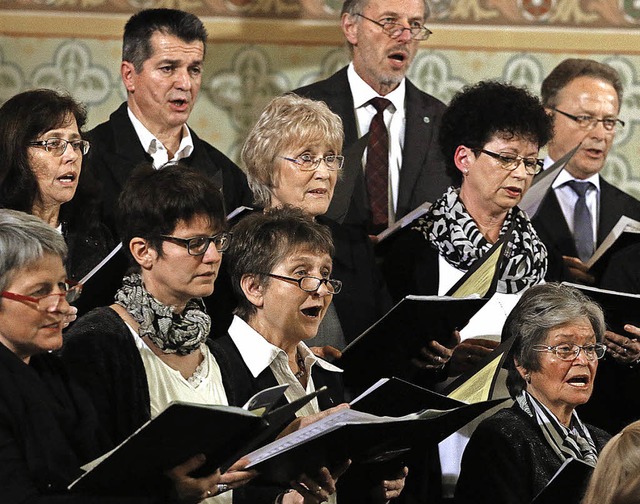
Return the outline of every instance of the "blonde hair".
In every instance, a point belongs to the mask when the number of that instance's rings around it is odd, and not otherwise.
[[[278,166],[278,157],[283,155],[287,148],[307,143],[324,142],[337,154],[341,153],[344,138],[342,122],[339,116],[332,112],[324,102],[304,98],[292,93],[274,98],[264,109],[257,122],[248,135],[241,152],[243,167],[253,194],[255,204],[267,209],[271,204],[272,188],[276,186],[279,173]]]
[[[591,478],[582,504],[611,504],[621,488],[626,486],[631,479],[640,473],[640,421],[636,421],[627,426],[607,443],[598,458],[598,462]]]

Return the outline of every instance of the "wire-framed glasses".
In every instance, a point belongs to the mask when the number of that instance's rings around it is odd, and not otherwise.
[[[301,171],[313,171],[317,169],[322,161],[328,169],[334,171],[340,170],[343,166],[344,162],[344,156],[338,155],[331,155],[315,158],[308,154],[303,154],[295,158],[286,157],[282,156],[281,158],[296,164]]]
[[[509,171],[515,171],[522,161],[523,163],[527,174],[532,175],[538,174],[542,170],[544,163],[544,159],[524,157],[512,153],[506,152],[497,153],[488,150],[479,148],[480,149],[472,149],[476,154],[480,152],[490,156],[497,160],[502,168]]]
[[[190,238],[181,238],[168,235],[160,235],[159,237],[164,240],[170,241],[186,247],[189,255],[196,256],[205,254],[209,247],[210,243],[213,243],[218,252],[224,252],[229,248],[232,234],[231,232],[222,232],[212,236],[201,236]]]
[[[614,131],[617,126],[623,127],[625,126],[625,122],[616,117],[606,117],[602,119],[599,119],[593,116],[587,115],[573,115],[565,112],[553,107],[552,110],[561,114],[576,122],[581,129],[588,130],[592,129],[600,122],[602,123],[604,128],[608,131]]]
[[[548,352],[553,353],[560,359],[564,361],[572,361],[576,359],[582,350],[588,360],[592,361],[603,358],[606,352],[606,344],[598,343],[583,346],[565,343],[554,346],[540,345],[534,345],[532,350],[539,352]]]
[[[330,294],[337,294],[341,291],[342,283],[340,280],[328,278],[320,278],[312,276],[304,276],[297,278],[288,277],[270,273],[261,273],[267,276],[281,280],[296,283],[298,284],[299,288],[306,292],[316,292],[323,283],[326,287]]]
[[[381,23],[365,16],[359,13],[354,14],[381,27],[383,30],[390,38],[395,39],[399,38],[405,30],[409,31],[413,40],[427,40],[433,32],[424,26],[418,23],[413,23],[413,25],[408,28],[397,22],[389,21]]]
[[[58,307],[61,300],[64,297],[68,303],[72,303],[80,297],[82,290],[82,284],[69,280],[57,284],[60,292],[35,297],[4,291],[0,292],[0,297],[22,302],[27,302],[36,304],[37,309],[42,312],[46,312],[54,309]]]
[[[69,143],[73,148],[73,149],[85,155],[87,154],[90,148],[90,142],[86,140],[68,140],[60,138],[52,138],[45,140],[41,140],[29,142],[29,146],[42,147],[47,151],[51,153],[55,156],[61,156],[66,150]]]

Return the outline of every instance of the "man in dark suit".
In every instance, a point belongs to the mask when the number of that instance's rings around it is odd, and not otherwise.
[[[102,184],[103,209],[106,223],[113,228],[113,209],[123,186],[136,166],[145,162],[153,162],[154,167],[159,168],[169,161],[177,161],[193,167],[210,176],[222,191],[227,211],[252,202],[245,176],[237,166],[221,152],[197,136],[186,124],[200,89],[207,34],[204,25],[195,15],[172,9],[148,9],[135,14],[128,21],[124,29],[121,77],[127,91],[127,101],[111,114],[110,119],[94,128],[88,135],[91,142],[89,166]]]
[[[342,222],[367,224],[371,232],[376,232],[403,216],[426,201],[433,202],[456,180],[454,174],[447,174],[437,140],[439,125],[445,106],[441,101],[419,90],[405,76],[418,48],[418,41],[426,39],[431,32],[423,25],[429,13],[426,0],[345,0],[342,10],[342,29],[352,51],[352,63],[327,79],[296,90],[297,94],[326,102],[331,109],[342,118],[345,132],[345,161],[344,175],[337,185],[327,216]],[[373,225],[365,169],[369,148],[362,163],[363,151],[367,142],[355,142],[368,132],[377,112],[371,100],[382,96],[391,102],[383,112],[385,125],[388,132],[388,178],[387,219],[378,226]]]
[[[616,70],[608,65],[585,59],[567,59],[560,63],[544,80],[541,92],[543,104],[554,119],[554,135],[548,146],[548,164],[560,158],[581,142],[580,147],[555,180],[532,222],[550,254],[549,281],[566,279],[593,284],[597,280],[584,264],[623,215],[640,220],[640,202],[604,180],[599,174],[604,165],[617,130],[625,125],[618,118],[623,91],[621,80]],[[559,264],[554,267],[551,263],[554,256]]]

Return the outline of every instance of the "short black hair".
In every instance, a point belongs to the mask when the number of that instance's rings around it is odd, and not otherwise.
[[[247,300],[241,287],[241,278],[247,274],[259,275],[261,284],[267,286],[270,280],[268,276],[260,274],[271,272],[278,263],[297,250],[309,250],[319,253],[326,253],[333,257],[334,249],[330,228],[316,222],[311,216],[298,208],[287,205],[262,212],[253,213],[240,221],[233,229],[233,236],[226,260],[230,272],[232,284],[238,303],[235,313],[246,321],[256,312],[255,306]]]
[[[454,156],[456,150],[461,144],[471,148],[482,148],[497,134],[513,137],[521,137],[536,144],[540,148],[547,144],[552,134],[552,122],[538,98],[523,88],[496,81],[483,81],[464,88],[456,94],[443,115],[439,135],[440,148],[444,156],[447,170],[458,181],[462,177],[455,165]]]
[[[201,20],[193,14],[179,10],[162,8],[160,9],[145,9],[133,15],[127,22],[124,29],[122,56],[122,60],[133,64],[136,72],[141,73],[145,61],[151,57],[153,53],[151,38],[155,32],[174,36],[186,42],[201,41],[206,49],[207,32]]]
[[[0,109],[0,206],[28,213],[32,212],[34,202],[39,192],[37,180],[29,161],[29,143],[48,131],[66,126],[70,116],[74,116],[80,133],[87,120],[86,108],[70,96],[50,89],[36,89],[17,94],[5,102]]]
[[[222,195],[212,180],[200,172],[179,163],[172,163],[160,169],[156,169],[149,163],[138,167],[127,182],[120,195],[116,209],[116,226],[126,252],[132,238],[141,237],[148,241],[151,247],[162,257],[162,242],[159,235],[171,235],[180,221],[188,221],[197,216],[207,217],[214,228],[222,230],[226,228],[226,220]],[[130,264],[135,267],[137,264],[129,253]]]

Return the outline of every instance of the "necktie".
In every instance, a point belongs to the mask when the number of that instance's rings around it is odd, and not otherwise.
[[[593,184],[590,182],[581,182],[577,180],[573,180],[566,183],[578,196],[574,211],[574,239],[579,258],[583,261],[587,261],[593,254],[594,250],[594,238],[593,233],[592,218],[587,205],[585,196],[587,191]]]
[[[388,167],[389,145],[388,133],[383,116],[384,111],[391,103],[388,99],[377,97],[369,101],[375,107],[377,112],[370,123],[365,172],[366,185],[372,217],[372,229],[378,232],[388,226]]]

